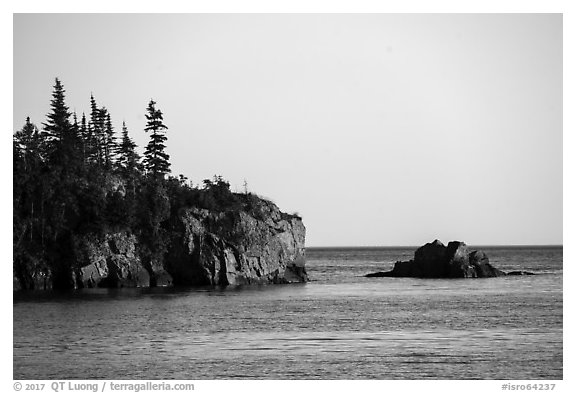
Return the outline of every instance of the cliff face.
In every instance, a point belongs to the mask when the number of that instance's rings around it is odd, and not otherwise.
[[[172,239],[171,249],[167,257],[166,270],[172,275],[175,285],[230,285],[260,283],[287,283],[307,281],[304,256],[305,227],[299,218],[281,213],[275,205],[263,200],[257,213],[258,218],[243,211],[237,211],[215,214],[203,209],[189,209],[182,211],[180,218],[180,229]]]
[[[138,242],[135,236],[127,232],[118,232],[104,235],[103,239],[92,236],[88,236],[76,239],[75,248],[79,266],[74,270],[75,287],[79,288],[106,287],[133,287],[148,286],[150,282],[150,274],[142,263],[137,251]]]
[[[141,287],[161,285],[199,286],[208,285],[236,285],[262,283],[290,283],[307,281],[305,266],[305,228],[300,218],[282,213],[273,203],[259,199],[250,211],[212,212],[204,209],[192,208],[181,209],[169,232],[168,248],[162,257],[151,258],[144,253],[137,237],[128,230],[112,232],[99,236],[90,234],[72,239],[73,261],[68,268],[56,270],[41,260],[23,259],[14,262],[14,289],[47,289],[58,288],[58,280],[71,281],[74,288],[105,287]]]

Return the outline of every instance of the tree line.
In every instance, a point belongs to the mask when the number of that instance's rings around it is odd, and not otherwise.
[[[76,262],[74,243],[79,236],[90,234],[98,237],[112,231],[129,231],[138,237],[140,246],[138,251],[145,265],[161,259],[168,245],[168,234],[180,209],[193,206],[218,211],[249,209],[256,196],[249,193],[234,193],[230,191],[230,184],[219,176],[204,180],[201,187],[192,185],[184,175],[170,176],[170,158],[166,150],[168,127],[164,124],[163,113],[151,99],[146,109],[146,125],[144,130],[150,137],[142,158],[137,152],[137,148],[124,121],[119,137],[114,129],[110,114],[106,107],[98,105],[92,94],[90,98],[90,114],[82,114],[79,121],[76,113],[71,113],[65,99],[65,90],[60,80],[56,79],[46,120],[39,129],[28,117],[22,128],[13,134],[13,232],[14,274],[18,275],[31,266],[51,272],[70,271]],[[71,279],[62,273],[62,282],[54,284],[62,288],[72,287]]]

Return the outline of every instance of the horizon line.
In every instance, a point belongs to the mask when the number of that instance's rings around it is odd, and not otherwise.
[[[349,245],[343,246],[320,246],[314,245],[312,246],[307,246],[304,248],[342,248],[340,249],[349,248],[417,248],[423,245],[357,245],[353,246]],[[466,246],[471,247],[531,247],[550,247],[548,248],[557,247],[563,247],[563,244],[466,244]]]

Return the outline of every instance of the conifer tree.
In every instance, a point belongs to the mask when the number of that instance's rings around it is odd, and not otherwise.
[[[77,145],[81,153],[83,151],[83,147],[84,141],[82,137],[81,132],[80,125],[79,125],[76,112],[73,112],[72,116],[73,120],[70,131],[70,137]]]
[[[44,128],[51,140],[57,142],[61,142],[68,138],[71,132],[71,128],[72,126],[69,120],[70,114],[69,109],[65,103],[65,91],[59,79],[56,77],[51,103],[51,112],[47,116],[48,118],[46,123],[43,123]]]
[[[90,99],[90,105],[91,109],[90,114],[90,120],[88,125],[89,131],[89,155],[91,159],[94,163],[98,163],[97,129],[98,121],[98,108],[95,100],[93,94],[91,94]]]
[[[86,145],[86,157],[88,162],[92,164],[97,163],[97,146],[96,141],[93,124],[90,120],[87,124]]]
[[[43,123],[49,144],[49,159],[52,165],[67,173],[74,172],[80,164],[81,158],[81,141],[74,125],[70,120],[71,113],[65,103],[65,91],[59,79],[56,77],[51,103],[51,111],[47,116],[47,122]]]
[[[163,124],[163,116],[161,111],[155,107],[156,103],[155,101],[151,100],[148,105],[146,117],[148,121],[145,130],[147,132],[151,132],[150,139],[145,151],[144,165],[147,171],[155,177],[159,177],[163,178],[165,174],[169,173],[170,171],[169,155],[165,152],[165,142],[167,139],[165,133],[168,128]]]
[[[92,93],[91,94],[90,99],[91,115],[90,113],[92,125],[93,124],[97,123],[96,122],[98,112],[98,108],[94,97]]]
[[[123,169],[127,171],[131,171],[136,169],[140,158],[137,152],[135,151],[136,145],[133,141],[129,136],[127,127],[124,121],[122,124],[122,138],[120,143],[118,147],[118,165]]]
[[[31,122],[29,117],[27,117],[24,125],[22,129],[14,134],[14,140],[17,145],[18,150],[24,151],[27,150],[31,143],[34,138],[34,136],[38,134],[38,130],[35,125]]]
[[[95,100],[93,95],[91,93],[90,102],[91,110],[90,117],[90,121],[92,138],[91,139],[93,159],[96,164],[101,165],[104,163],[104,125],[105,121],[103,117],[103,110],[98,108]]]
[[[31,122],[29,117],[27,116],[25,124],[21,130],[15,133],[14,138],[14,143],[15,153],[23,160],[22,162],[26,171],[35,166],[35,163],[41,162],[42,156],[42,145],[43,139],[37,127]]]
[[[102,108],[102,114],[105,118],[104,131],[104,157],[105,167],[109,169],[114,161],[117,146],[114,134],[114,130],[111,122],[111,118],[109,112],[104,108]]]
[[[79,131],[82,142],[82,153],[83,163],[87,163],[89,155],[91,141],[86,118],[85,113],[82,113],[82,117],[81,119]]]
[[[84,112],[83,111],[80,126],[80,131],[83,139],[87,139],[87,122],[86,117]]]

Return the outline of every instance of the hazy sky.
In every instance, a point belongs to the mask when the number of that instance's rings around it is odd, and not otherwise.
[[[14,16],[14,130],[21,128],[27,115],[39,126],[47,115],[55,76],[62,79],[70,109],[88,113],[90,93],[109,110],[118,131],[124,119],[134,139],[142,149],[149,139],[144,131],[146,103],[153,97],[164,114],[173,174],[185,174],[195,183],[219,173],[240,191],[245,178],[251,191],[275,201],[283,211],[300,213],[307,228],[307,246],[419,245],[432,240],[461,240],[471,244],[562,244],[562,16],[558,14],[407,14],[202,14],[188,15],[71,14],[19,15]]]

